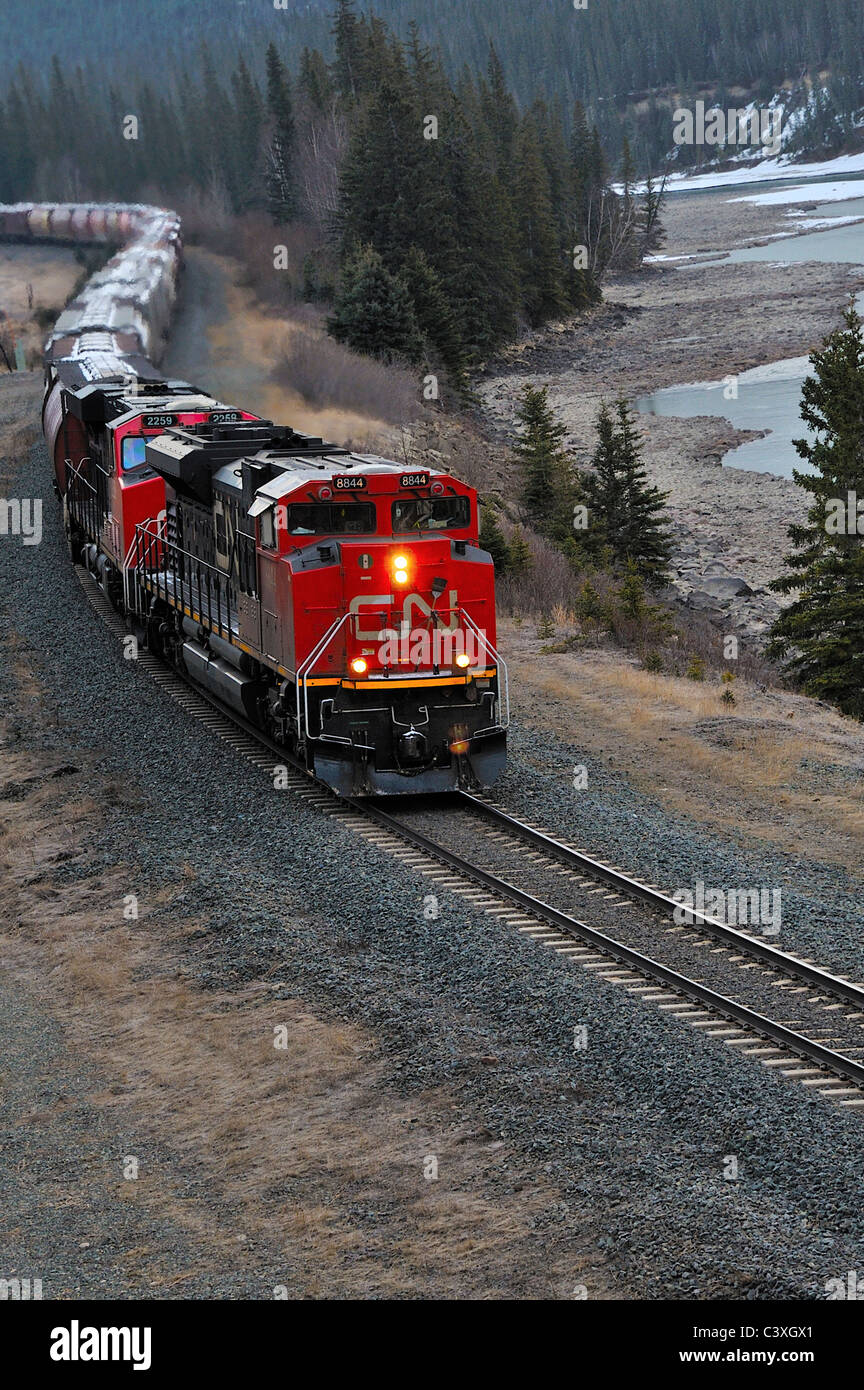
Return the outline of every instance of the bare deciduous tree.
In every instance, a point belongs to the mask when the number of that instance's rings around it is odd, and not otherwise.
[[[334,97],[325,112],[305,111],[300,127],[297,152],[299,181],[306,211],[311,221],[324,233],[329,228],[338,209],[340,172],[348,139],[347,121],[338,99]]]

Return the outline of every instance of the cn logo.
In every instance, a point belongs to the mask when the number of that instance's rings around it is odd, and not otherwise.
[[[403,623],[412,626],[412,615],[417,610],[424,618],[431,618],[434,612],[439,613],[439,624],[444,630],[457,631],[458,590],[453,589],[448,591],[445,602],[435,609],[419,594],[414,593],[403,596],[402,611]],[[368,614],[373,621],[378,620],[372,628],[361,628],[358,620],[355,636],[361,640],[377,640],[382,628],[382,610],[387,609],[387,617],[395,602],[394,594],[361,594],[352,599],[349,606],[349,612],[360,617],[362,609],[376,610]]]
[[[431,618],[434,610],[418,593],[405,596],[403,604],[403,622],[408,625],[409,629],[414,625],[412,621],[413,610],[418,610],[425,618]],[[457,627],[458,594],[456,590],[448,590],[446,602],[441,605],[441,614],[438,624],[446,630],[455,631]],[[449,621],[443,621],[449,609]]]

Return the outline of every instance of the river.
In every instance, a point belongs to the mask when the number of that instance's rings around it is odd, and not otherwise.
[[[791,441],[809,435],[799,416],[801,385],[810,367],[807,356],[777,361],[740,374],[736,378],[717,382],[698,382],[671,387],[637,399],[636,405],[640,412],[664,416],[687,417],[707,415],[723,416],[741,429],[768,431],[763,437],[752,440],[725,454],[723,465],[790,477],[794,468],[811,471],[799,456]],[[725,259],[730,262],[763,261],[793,265],[801,261],[845,262],[864,265],[864,223],[835,226],[763,245],[731,252]],[[815,219],[864,217],[864,198],[858,197],[821,204],[813,211],[808,207],[806,217]],[[679,268],[679,274],[698,272],[698,265]],[[858,310],[864,313],[864,293],[858,296]],[[766,183],[759,186],[760,193],[776,185]]]

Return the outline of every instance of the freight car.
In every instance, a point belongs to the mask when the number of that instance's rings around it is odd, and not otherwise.
[[[477,493],[446,473],[352,452],[224,403],[185,382],[165,379],[155,365],[174,299],[181,252],[178,219],[161,209],[44,204],[0,208],[0,237],[128,241],[64,311],[46,343],[43,421],[71,555],[88,568],[141,640],[244,719],[258,725],[313,773],[343,794],[377,795],[489,786],[504,766],[509,715],[506,667],[496,651],[494,577],[491,557],[479,547]]]

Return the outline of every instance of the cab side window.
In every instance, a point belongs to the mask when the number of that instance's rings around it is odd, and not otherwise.
[[[277,546],[275,522],[275,507],[271,506],[265,511],[261,513],[258,519],[260,545],[264,548],[274,550]]]
[[[140,466],[146,462],[146,456],[145,452],[146,442],[144,436],[126,436],[122,441],[122,468],[125,472]]]

